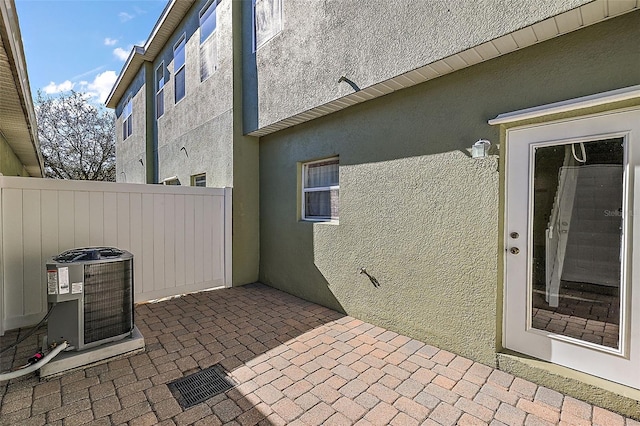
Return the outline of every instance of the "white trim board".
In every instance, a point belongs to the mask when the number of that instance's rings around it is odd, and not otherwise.
[[[488,124],[493,125],[504,124],[531,119],[588,108],[634,99],[640,98],[640,85],[623,88],[568,100],[553,103],[529,108],[512,112],[500,114],[495,118],[488,121]]]

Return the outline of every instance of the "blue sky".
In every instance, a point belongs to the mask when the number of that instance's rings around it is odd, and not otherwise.
[[[44,0],[16,0],[16,4],[25,53],[32,94],[35,98],[38,89],[51,95],[71,90],[88,93],[94,102],[104,102],[134,44],[143,45],[168,1],[166,0],[144,0],[138,1],[116,0],[80,0],[66,1]]]

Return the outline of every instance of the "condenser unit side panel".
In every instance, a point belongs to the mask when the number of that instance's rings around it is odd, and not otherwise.
[[[81,336],[78,327],[81,309],[79,305],[82,300],[76,299],[74,300],[68,300],[57,304],[52,311],[48,320],[47,335],[48,343],[61,343],[65,341],[72,347],[77,348],[82,347]]]

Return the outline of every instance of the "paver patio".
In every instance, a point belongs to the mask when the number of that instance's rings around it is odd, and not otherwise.
[[[637,422],[429,345],[341,314],[260,284],[200,293],[137,307],[135,321],[145,338],[146,352],[41,381],[33,375],[0,384],[0,425],[76,425],[80,424],[181,425],[282,425],[405,425],[504,424],[511,425],[584,424],[640,426]],[[234,388],[186,410],[181,408],[165,385],[171,381],[215,364],[222,365],[238,385]],[[33,336],[0,360],[1,370],[23,363],[37,347],[37,336]],[[2,348],[17,338],[17,331],[2,337]]]

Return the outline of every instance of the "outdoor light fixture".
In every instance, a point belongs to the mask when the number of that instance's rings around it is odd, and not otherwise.
[[[472,147],[471,152],[472,158],[479,159],[488,157],[491,144],[487,139],[481,139],[474,143]]]

